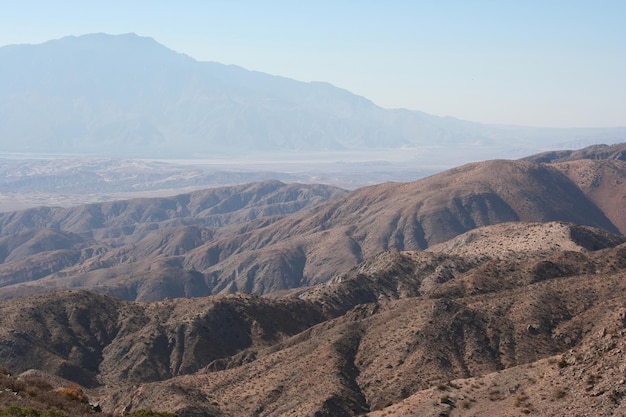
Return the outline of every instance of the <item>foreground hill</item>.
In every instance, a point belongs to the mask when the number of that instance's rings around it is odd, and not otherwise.
[[[34,367],[75,381],[91,389],[88,393],[109,413],[149,408],[175,412],[180,416],[242,416],[246,415],[351,416],[384,408],[385,415],[466,415],[496,415],[531,412],[538,415],[607,415],[621,410],[620,386],[624,338],[623,306],[626,301],[626,238],[597,229],[562,223],[515,223],[480,228],[426,252],[388,251],[365,262],[329,284],[301,293],[299,297],[269,299],[243,294],[138,304],[76,290],[1,301],[0,358],[18,373]],[[496,241],[500,252],[488,254]]]
[[[83,288],[131,300],[151,301],[172,297],[188,297],[242,291],[263,294],[327,282],[357,264],[385,250],[422,250],[478,227],[514,221],[530,222],[563,221],[600,228],[613,233],[624,232],[623,199],[626,193],[622,179],[626,174],[622,161],[606,160],[572,162],[567,165],[534,163],[525,161],[496,160],[465,165],[412,183],[388,183],[359,189],[349,193],[329,187],[268,182],[181,195],[174,198],[146,199],[88,205],[71,209],[40,208],[0,215],[0,235],[6,235],[5,248],[17,247],[0,266],[0,297],[6,298],[60,288]],[[39,236],[59,236],[58,228],[78,243],[73,248],[40,243]],[[593,163],[593,181],[589,180],[584,163]],[[41,228],[55,229],[45,233],[31,234]],[[20,242],[30,235],[26,249]]]

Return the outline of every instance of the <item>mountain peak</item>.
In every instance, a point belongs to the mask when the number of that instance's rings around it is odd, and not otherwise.
[[[18,45],[0,48],[0,146],[5,152],[45,152],[83,154],[132,155],[144,157],[201,156],[223,153],[228,155],[264,151],[287,151],[370,150],[416,148],[435,144],[447,147],[447,152],[465,147],[508,145],[522,139],[530,147],[545,146],[546,134],[553,141],[561,141],[555,131],[535,130],[530,142],[528,129],[520,133],[470,122],[438,117],[415,111],[386,110],[346,90],[321,82],[307,83],[212,62],[200,62],[166,47],[152,38],[132,33],[117,34],[93,33],[79,36],[70,36],[36,45]],[[593,140],[596,134],[609,139],[621,138],[626,130],[610,130],[584,131],[585,140]],[[577,139],[574,131],[562,132],[572,139]]]
[[[40,48],[71,48],[76,54],[82,51],[89,50],[100,53],[106,53],[112,50],[124,55],[125,50],[129,49],[140,56],[155,50],[168,51],[177,55],[181,55],[159,43],[152,37],[141,36],[133,32],[120,34],[111,34],[99,32],[76,36],[72,35],[49,41],[39,45]]]
[[[141,36],[133,32],[118,34],[112,34],[101,32],[96,32],[80,35],[69,35],[61,38],[48,41],[43,44],[61,42],[69,43],[70,42],[108,42],[115,41],[119,42],[121,41],[130,42],[137,41],[157,43],[152,37]]]

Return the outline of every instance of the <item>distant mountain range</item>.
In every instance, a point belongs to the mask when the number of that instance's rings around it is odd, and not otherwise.
[[[445,117],[439,117],[416,111],[383,109],[366,99],[323,82],[306,83],[212,62],[200,62],[162,46],[152,39],[131,34],[120,35],[92,34],[78,37],[71,36],[37,45],[13,45],[0,48],[0,146],[4,152],[59,153],[147,157],[210,157],[279,150],[293,152],[336,150],[368,150],[432,146],[498,149],[504,154],[514,149],[538,150],[566,144],[578,146],[594,143],[613,143],[626,139],[626,127],[608,129],[552,129],[486,125]]]

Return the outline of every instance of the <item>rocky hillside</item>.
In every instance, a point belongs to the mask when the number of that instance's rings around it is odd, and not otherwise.
[[[626,238],[599,229],[557,222],[505,224],[476,229],[424,252],[392,250],[382,253],[326,284],[288,297],[263,298],[242,294],[190,299],[171,299],[153,303],[130,302],[81,291],[66,291],[1,301],[0,358],[17,373],[36,368],[77,382],[110,413],[147,408],[175,412],[180,416],[245,416],[249,415],[350,416],[364,413],[401,415],[502,415],[502,410],[539,415],[607,415],[621,411],[622,355],[625,334],[623,305],[626,301]]]
[[[549,164],[564,174],[580,188],[607,216],[622,233],[626,233],[626,218],[623,214],[626,201],[626,142],[614,145],[596,145],[577,150],[552,151],[524,158],[524,160]]]
[[[137,241],[149,231],[162,228],[190,224],[209,227],[222,227],[232,224],[248,222],[259,218],[289,214],[345,194],[344,190],[332,186],[320,185],[288,184],[273,180],[263,182],[215,188],[183,194],[174,197],[146,198],[89,204],[78,207],[66,208],[43,207],[7,213],[0,213],[0,236],[12,235],[27,230],[47,228],[90,235],[96,238],[106,239],[119,238],[114,244]]]
[[[577,161],[583,159],[597,160],[602,159],[617,160],[626,161],[626,142],[613,145],[594,145],[586,147],[582,149],[574,150],[569,150],[551,151],[538,154],[523,158],[523,160],[540,163],[555,163]]]
[[[563,221],[601,228],[613,233],[624,232],[626,226],[621,210],[626,192],[622,179],[626,174],[626,166],[619,160],[578,161],[558,164],[540,164],[524,161],[495,160],[466,165],[411,183],[385,183],[348,192],[325,186],[288,185],[273,181],[197,192],[170,198],[139,199],[87,205],[69,209],[42,208],[0,214],[0,255],[5,251],[0,269],[0,297],[7,298],[59,288],[83,288],[131,300],[153,301],[171,297],[188,297],[241,291],[264,294],[328,282],[357,264],[385,250],[422,250],[478,227],[512,221],[534,222]]]
[[[607,216],[622,234],[626,233],[626,217],[623,212],[626,207],[626,160],[592,160],[583,159],[574,161],[559,163],[552,165],[573,181]]]

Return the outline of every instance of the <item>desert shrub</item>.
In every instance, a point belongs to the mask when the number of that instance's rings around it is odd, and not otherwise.
[[[451,397],[446,395],[446,396],[441,397],[440,402],[442,404],[444,404],[454,407],[454,401]]]
[[[465,409],[470,409],[472,405],[471,401],[469,400],[463,400],[461,403],[461,407]]]
[[[493,389],[491,389],[488,393],[488,397],[490,401],[499,401],[504,399],[504,397],[503,393],[499,390],[495,388]]]
[[[57,410],[49,410],[45,412],[41,412],[35,409],[28,407],[10,406],[0,410],[0,417],[68,417],[67,413]]]
[[[36,410],[29,407],[25,407],[23,408],[15,406],[10,406],[0,411],[0,417],[39,417],[40,413]]]
[[[0,417],[82,417],[94,415],[92,407],[86,402],[87,398],[79,386],[70,386],[59,391],[53,389],[52,385],[44,379],[39,377],[31,377],[19,378],[0,375],[0,393],[7,392],[14,395],[0,395]],[[100,417],[114,417],[103,413],[99,413]]]
[[[177,417],[176,414],[164,412],[157,412],[149,410],[140,410],[124,414],[124,417]]]
[[[69,416],[65,413],[59,410],[49,410],[43,414],[42,413],[42,417],[67,417]]]
[[[79,386],[73,384],[67,387],[57,388],[55,391],[64,395],[69,399],[83,403],[87,403],[88,399],[87,397]]]
[[[561,388],[559,387],[555,387],[552,391],[552,397],[555,399],[560,399],[566,396],[567,392]]]
[[[5,380],[3,384],[5,388],[17,393],[24,391],[27,385],[22,381],[14,379],[15,378],[10,378],[6,380]]]
[[[35,387],[42,390],[50,390],[52,389],[52,385],[45,379],[40,377],[25,377],[20,379],[29,386],[31,387]]]

